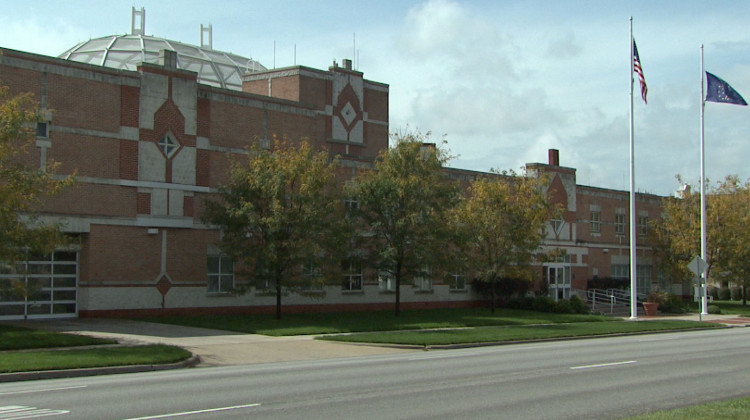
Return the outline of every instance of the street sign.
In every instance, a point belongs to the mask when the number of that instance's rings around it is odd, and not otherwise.
[[[704,277],[709,267],[706,261],[697,255],[687,266],[696,276],[700,277]]]

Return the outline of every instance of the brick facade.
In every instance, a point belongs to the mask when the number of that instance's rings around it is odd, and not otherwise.
[[[363,73],[335,65],[326,71],[299,66],[245,75],[242,92],[198,84],[194,73],[164,65],[144,64],[135,71],[115,70],[10,50],[0,50],[0,81],[10,86],[12,93],[31,92],[44,108],[51,111],[47,158],[59,162],[59,174],[76,174],[77,183],[45,203],[43,215],[47,220],[64,222],[65,230],[78,240],[78,314],[88,316],[107,314],[210,311],[219,312],[264,311],[273,306],[272,296],[251,293],[241,296],[212,296],[206,292],[207,256],[216,252],[217,233],[199,220],[203,201],[228,179],[229,161],[243,157],[247,147],[274,138],[305,139],[342,157],[347,177],[356,173],[358,167],[366,166],[388,145],[389,127],[388,85],[363,79]],[[560,167],[557,161],[533,165],[529,168],[553,174],[549,197],[564,207],[563,225],[549,236],[544,247],[566,249],[574,288],[585,289],[587,278],[611,275],[612,256],[627,254],[628,242],[613,231],[615,214],[627,205],[627,193],[575,185],[575,169]],[[376,273],[366,273],[362,292],[348,294],[334,287],[321,300],[302,295],[286,296],[284,305],[301,310],[378,308],[391,302],[393,297],[379,289]],[[477,302],[470,289],[457,293],[437,278],[432,293],[409,290],[401,293],[405,307],[468,306]],[[639,208],[653,218],[659,217],[659,197],[639,195]],[[597,236],[587,231],[591,208],[601,208],[602,230]],[[473,176],[470,171],[450,170],[466,181]],[[38,162],[43,154],[31,150],[29,163]]]

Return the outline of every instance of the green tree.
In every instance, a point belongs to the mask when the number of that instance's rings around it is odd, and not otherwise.
[[[496,299],[495,292],[497,284],[502,279],[524,279],[531,281],[533,277],[531,266],[545,236],[545,223],[553,216],[555,208],[548,202],[544,189],[545,178],[527,174],[517,175],[513,172],[494,172],[494,174],[480,177],[471,182],[466,198],[457,209],[454,217],[464,239],[462,248],[468,256],[469,267],[476,275],[476,281],[488,282],[491,293],[491,308],[494,313]]]
[[[712,195],[714,214],[709,213],[710,218],[706,222],[714,224],[718,242],[714,273],[718,272],[720,277],[742,285],[743,289],[742,297],[743,305],[747,304],[745,293],[750,282],[750,224],[750,182],[741,183],[737,176],[727,176],[723,182],[719,184]]]
[[[60,226],[55,224],[45,224],[40,221],[38,211],[42,204],[42,199],[58,192],[64,187],[72,183],[72,176],[58,181],[51,175],[56,165],[51,161],[46,168],[31,168],[26,160],[34,144],[34,128],[38,120],[37,113],[38,106],[30,94],[11,95],[7,86],[0,86],[0,260],[10,265],[7,269],[12,270],[13,262],[25,259],[28,253],[48,253],[53,251],[55,247],[64,243],[65,239],[60,230]]]
[[[281,319],[281,300],[283,292],[310,280],[305,274],[304,266],[322,269],[331,267],[330,260],[337,255],[333,250],[339,242],[337,235],[343,234],[343,205],[337,193],[335,178],[338,162],[325,151],[314,151],[309,143],[303,140],[297,145],[284,141],[274,141],[273,151],[254,147],[244,162],[232,162],[229,184],[219,188],[219,200],[206,202],[203,220],[223,230],[219,248],[242,266],[252,283],[266,285],[276,291],[276,318]],[[244,292],[248,289],[238,287],[237,291]]]
[[[750,183],[741,183],[737,176],[729,176],[706,192],[706,223],[707,233],[706,260],[709,265],[707,278],[722,281],[739,281],[747,288],[750,275],[750,254],[747,244],[750,239]],[[674,278],[689,279],[691,276],[685,267],[693,258],[701,253],[700,193],[696,192],[689,192],[678,198],[666,198],[663,204],[663,217],[652,225],[652,231],[662,265],[668,268]]]
[[[385,274],[393,280],[395,285],[395,316],[400,314],[401,286],[404,282],[425,275],[426,271],[440,269],[448,259],[452,232],[449,225],[449,213],[459,198],[458,184],[448,178],[442,166],[449,160],[446,152],[432,143],[424,143],[430,134],[408,133],[393,136],[394,146],[381,152],[375,163],[374,170],[364,171],[354,180],[348,184],[348,194],[358,200],[358,213],[367,237],[365,249],[368,260],[380,274]]]

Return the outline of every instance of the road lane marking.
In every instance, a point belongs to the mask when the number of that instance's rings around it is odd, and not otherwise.
[[[68,410],[39,409],[35,407],[19,406],[0,406],[0,419],[14,419],[12,420],[37,418],[70,413]]]
[[[260,403],[255,403],[253,404],[241,405],[235,406],[223,407],[200,410],[191,411],[165,414],[149,416],[134,418],[124,419],[127,420],[147,420],[165,418],[182,416],[186,416],[196,414],[210,413],[215,412],[232,410],[244,408],[248,408],[260,406]]]
[[[43,392],[47,392],[63,390],[86,388],[88,386],[82,385],[84,386],[73,386],[67,387],[47,388],[29,390],[19,391],[0,392],[0,396],[3,395],[10,395],[25,394]]]
[[[634,361],[627,361],[597,364],[570,367],[570,370],[575,370],[588,369],[606,367],[625,365],[637,363],[637,361],[632,360]]]

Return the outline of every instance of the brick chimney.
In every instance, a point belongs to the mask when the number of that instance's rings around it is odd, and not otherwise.
[[[548,164],[551,166],[559,166],[559,151],[556,149],[549,149],[548,152]]]

